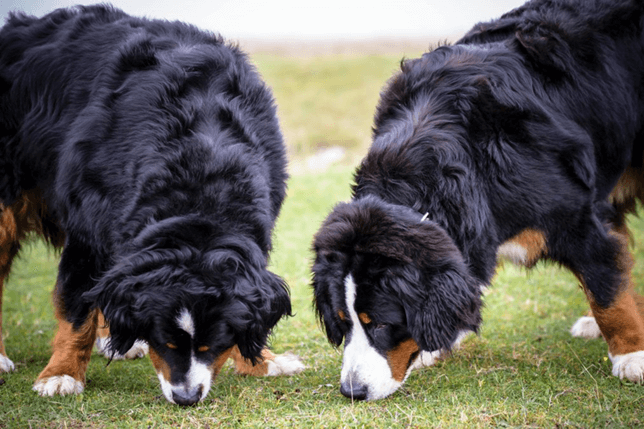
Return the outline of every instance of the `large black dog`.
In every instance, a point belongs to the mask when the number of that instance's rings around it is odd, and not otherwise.
[[[63,250],[54,298],[59,327],[53,345],[53,355],[33,388],[42,395],[77,393],[82,391],[100,309],[110,327],[112,351],[124,354],[137,339],[146,340],[166,399],[183,405],[198,402],[208,393],[212,379],[230,355],[240,372],[259,374],[289,373],[303,369],[298,360],[272,356],[264,347],[270,330],[283,315],[290,314],[290,301],[284,281],[266,269],[272,229],[285,195],[285,151],[271,94],[240,50],[225,43],[221,38],[184,24],[134,18],[105,5],[55,11],[41,19],[13,13],[0,32],[0,275],[4,279],[26,233],[35,231]],[[0,346],[0,372],[14,367]]]
[[[345,343],[341,381],[341,393],[357,399],[378,399],[393,393],[416,366],[431,363],[436,354],[452,348],[464,332],[479,330],[482,289],[490,284],[500,252],[529,267],[541,258],[558,262],[576,274],[586,294],[594,317],[575,327],[573,334],[590,336],[602,334],[608,344],[614,375],[641,383],[644,378],[644,300],[633,292],[625,217],[644,196],[644,3],[638,0],[534,0],[490,23],[479,24],[453,46],[442,46],[416,59],[404,62],[383,93],[376,114],[372,147],[355,175],[352,201],[336,206],[315,237],[314,291],[317,310],[332,344]]]

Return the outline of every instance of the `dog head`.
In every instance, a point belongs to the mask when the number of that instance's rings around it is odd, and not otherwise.
[[[463,331],[477,331],[480,321],[480,289],[469,273],[461,254],[448,234],[437,224],[431,221],[421,221],[421,215],[406,207],[389,204],[375,197],[365,197],[335,207],[315,237],[314,246],[316,257],[313,267],[313,284],[316,309],[330,342],[338,347],[345,340],[341,378],[341,392],[347,397],[370,400],[386,397],[398,389],[410,373],[412,365],[422,351],[449,350]]]
[[[251,240],[239,235],[219,235],[207,250],[195,248],[177,237],[185,236],[185,231],[177,231],[177,236],[170,238],[159,238],[154,234],[138,239],[137,246],[139,250],[122,258],[100,280],[97,286],[85,295],[86,299],[102,310],[110,329],[110,349],[123,355],[138,338],[147,341],[150,347],[150,356],[160,381],[164,395],[169,402],[190,406],[207,396],[212,381],[228,357],[233,347],[237,346],[244,357],[255,362],[261,358],[261,353],[271,329],[283,315],[290,314],[291,310],[287,287],[283,280],[266,269],[266,258],[258,246]],[[204,242],[209,235],[201,235],[194,231]]]

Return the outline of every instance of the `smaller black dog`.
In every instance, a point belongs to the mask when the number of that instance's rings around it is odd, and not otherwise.
[[[379,399],[396,391],[414,367],[432,363],[438,354],[453,347],[465,333],[479,330],[482,289],[490,284],[497,262],[497,253],[507,253],[514,261],[530,267],[540,259],[553,260],[571,269],[580,280],[595,318],[575,327],[574,334],[588,336],[603,335],[608,344],[614,375],[640,383],[644,382],[644,299],[633,291],[626,216],[644,196],[644,2],[631,0],[534,0],[491,23],[479,24],[454,46],[442,46],[417,59],[404,62],[383,93],[376,113],[373,145],[356,173],[352,201],[335,207],[315,237],[314,292],[318,313],[331,343],[337,346],[345,341],[340,392],[355,399]]]
[[[286,159],[272,96],[240,50],[225,43],[222,38],[181,23],[136,19],[106,5],[57,10],[41,19],[12,13],[0,34],[0,281],[5,277],[25,235],[33,230],[63,250],[54,299],[59,326],[50,361],[33,388],[42,395],[81,393],[101,310],[109,326],[111,351],[123,354],[139,339],[146,341],[165,396],[171,402],[187,405],[203,399],[227,357],[234,358],[238,372],[273,375],[300,371],[303,367],[297,359],[273,355],[264,347],[271,328],[292,310],[285,281],[266,269],[272,230],[285,195]],[[14,369],[0,341],[0,372]]]

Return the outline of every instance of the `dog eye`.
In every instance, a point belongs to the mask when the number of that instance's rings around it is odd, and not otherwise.
[[[372,321],[370,317],[365,313],[359,313],[358,316],[361,322],[365,324],[369,324],[373,322]]]
[[[382,330],[387,328],[387,325],[385,324],[377,324],[375,328],[377,330]]]
[[[167,347],[174,350],[175,349],[177,349],[177,346],[175,344],[168,342],[167,344],[166,342],[166,347]]]

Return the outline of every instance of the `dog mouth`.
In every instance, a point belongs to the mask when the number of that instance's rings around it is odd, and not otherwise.
[[[213,377],[216,375],[212,366],[198,360],[194,356],[190,358],[190,363],[188,369],[180,376],[172,369],[168,363],[157,354],[155,350],[150,348],[150,357],[157,374],[163,394],[167,401],[171,403],[183,406],[188,406],[193,405],[204,399],[207,395],[210,389]],[[178,378],[181,382],[175,382]]]
[[[366,401],[370,401],[382,399],[394,393],[402,386],[403,382],[398,382],[392,378],[383,379],[382,382],[375,385],[363,382],[357,373],[348,372],[345,381],[341,381],[340,387],[340,391],[342,395],[352,400]]]
[[[192,366],[186,375],[183,383],[170,383],[161,372],[157,373],[161,386],[164,397],[170,402],[182,406],[192,406],[203,400],[207,395],[210,389],[213,375],[203,363],[196,367]]]
[[[183,406],[192,406],[202,400],[205,395],[203,395],[204,391],[204,386],[200,384],[194,388],[190,389],[182,388],[176,388],[173,386],[171,391],[172,393],[172,402],[178,405]],[[166,397],[169,401],[171,400]]]

